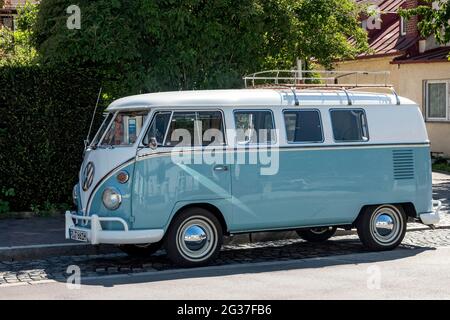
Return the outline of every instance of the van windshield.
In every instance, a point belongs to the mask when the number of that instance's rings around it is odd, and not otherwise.
[[[92,141],[91,146],[94,147],[99,143],[99,141],[102,137],[106,130],[114,115],[114,113],[110,113],[106,115],[102,124],[97,133]]]
[[[116,115],[111,124],[107,130],[105,135],[100,145],[101,146],[127,146],[131,145],[135,143],[141,131],[149,111],[128,111],[126,112],[120,112]]]

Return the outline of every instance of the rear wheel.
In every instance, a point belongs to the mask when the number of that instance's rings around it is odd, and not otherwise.
[[[134,257],[142,257],[149,256],[155,253],[161,248],[162,244],[160,242],[156,243],[147,244],[131,245],[120,245],[119,248],[128,255]]]
[[[368,249],[376,251],[391,250],[397,247],[402,241],[406,233],[407,221],[406,215],[401,207],[386,204],[384,205],[367,207],[359,218],[356,225],[359,237],[362,242]]]
[[[215,216],[207,210],[202,208],[193,207],[185,210],[175,217],[167,232],[164,243],[168,256],[175,264],[186,267],[192,267],[206,265],[217,257],[223,241],[223,236],[221,224]]]
[[[298,233],[299,237],[307,241],[312,242],[322,242],[326,241],[332,237],[336,232],[337,228],[335,227],[317,227],[319,228],[301,229],[297,230],[297,235]]]

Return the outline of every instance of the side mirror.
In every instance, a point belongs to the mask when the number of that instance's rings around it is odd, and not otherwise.
[[[158,145],[157,140],[155,137],[151,137],[149,140],[148,147],[152,149],[153,150],[157,149]]]

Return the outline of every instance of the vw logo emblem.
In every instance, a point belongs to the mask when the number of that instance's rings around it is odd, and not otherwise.
[[[87,191],[90,187],[92,184],[94,177],[94,170],[95,172],[94,164],[91,162],[89,162],[86,166],[83,172],[83,177],[82,186],[84,191]]]

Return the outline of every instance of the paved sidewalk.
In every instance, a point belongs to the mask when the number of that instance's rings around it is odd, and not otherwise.
[[[64,243],[70,243],[65,241],[64,218],[62,215],[61,217],[43,218],[19,219],[12,219],[0,220],[0,241],[0,247],[26,246],[33,245]]]

